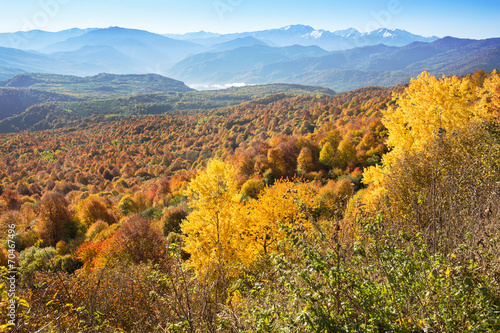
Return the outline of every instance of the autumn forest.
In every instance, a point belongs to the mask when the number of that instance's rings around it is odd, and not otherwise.
[[[293,85],[265,85],[199,93],[179,86],[176,92],[143,91],[130,97],[129,92],[112,90],[107,82],[96,95],[86,86],[65,91],[50,77],[36,88],[0,87],[0,100],[23,101],[29,105],[11,104],[25,110],[0,120],[0,235],[1,296],[0,331],[17,332],[500,332],[500,123],[500,73],[479,70],[469,75],[436,77],[424,72],[407,84],[390,87],[367,87],[339,94],[327,89]],[[156,88],[173,82],[154,81]],[[42,80],[24,75],[17,80]]]

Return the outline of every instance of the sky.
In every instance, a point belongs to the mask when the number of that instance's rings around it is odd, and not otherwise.
[[[140,29],[158,33],[184,33],[204,30],[219,33],[226,33],[250,31],[278,28],[293,24],[306,24],[315,28],[333,31],[353,27],[363,32],[371,31],[380,28],[399,28],[424,36],[449,36],[478,39],[496,37],[500,37],[500,24],[498,19],[500,12],[500,0],[455,0],[451,1],[437,0],[329,0],[0,0],[0,32],[11,32],[37,29],[49,31],[58,31],[73,28],[102,28],[112,26]]]

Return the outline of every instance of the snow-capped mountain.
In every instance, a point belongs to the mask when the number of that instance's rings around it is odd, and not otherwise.
[[[391,29],[381,28],[367,33],[361,34],[361,37],[367,40],[371,45],[378,44],[384,44],[390,46],[404,46],[416,41],[421,42],[431,42],[439,38],[434,36],[430,37],[425,37],[413,34],[404,30],[398,29]]]
[[[169,37],[200,43],[204,45],[212,45],[222,43],[239,38],[248,37],[252,37],[260,40],[271,46],[289,46],[295,44],[305,46],[315,45],[330,51],[350,49],[357,47],[381,44],[392,46],[403,46],[416,41],[427,42],[431,42],[439,38],[434,36],[430,37],[425,37],[413,34],[401,29],[391,29],[381,28],[371,32],[363,33],[354,28],[350,28],[331,32],[331,31],[320,29],[316,29],[308,25],[289,25],[281,28],[239,33],[216,35],[205,33],[192,33],[185,34],[180,37],[173,35],[169,35]]]
[[[362,34],[357,29],[353,28],[349,28],[347,29],[334,31],[333,34],[346,38],[356,38],[360,36]]]

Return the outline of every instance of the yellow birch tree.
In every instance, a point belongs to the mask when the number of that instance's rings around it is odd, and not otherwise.
[[[207,164],[207,168],[191,181],[185,194],[189,200],[189,206],[194,210],[181,225],[182,232],[185,236],[184,250],[191,255],[186,265],[193,268],[198,276],[209,276],[223,271],[233,276],[240,270],[240,265],[247,266],[255,259],[256,252],[247,231],[248,220],[245,216],[244,207],[239,201],[238,189],[232,178],[234,171],[230,165],[217,160],[213,160]]]

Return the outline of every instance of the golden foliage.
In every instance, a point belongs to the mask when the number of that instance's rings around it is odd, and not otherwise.
[[[251,220],[249,232],[255,241],[254,247],[259,253],[264,254],[271,252],[280,251],[279,242],[284,239],[285,233],[281,230],[280,223],[293,228],[300,232],[304,232],[310,228],[310,211],[317,207],[314,200],[317,190],[313,183],[309,182],[294,182],[287,180],[279,180],[271,187],[266,187],[257,200],[254,200],[248,203],[247,214]]]
[[[108,210],[101,200],[97,197],[91,196],[84,200],[80,201],[77,209],[78,213],[80,219],[85,225],[90,226],[99,220],[101,220],[109,224],[117,223],[116,217],[111,213]]]
[[[256,200],[250,200],[246,203],[238,201],[238,191],[232,178],[233,174],[233,168],[222,162],[215,160],[209,163],[206,170],[198,175],[190,184],[185,194],[191,200],[189,204],[193,211],[181,226],[182,232],[186,235],[184,250],[191,255],[187,266],[194,268],[198,276],[208,275],[222,270],[230,275],[238,274],[242,266],[247,267],[258,258],[271,252],[280,251],[279,242],[284,239],[285,234],[281,229],[280,223],[293,228],[297,231],[304,232],[310,228],[310,212],[315,206],[314,197],[318,191],[312,183],[293,182],[286,180],[277,181],[274,186],[264,188]]]
[[[193,268],[198,276],[210,275],[216,272],[226,271],[230,274],[237,272],[240,264],[244,266],[248,265],[254,260],[256,252],[251,243],[251,239],[248,234],[244,232],[247,227],[248,219],[244,218],[243,206],[238,199],[238,190],[232,178],[234,171],[230,165],[214,159],[207,165],[207,169],[202,172],[191,181],[185,194],[190,201],[189,206],[194,210],[181,225],[182,232],[186,235],[184,250],[192,255],[186,265]]]
[[[254,199],[257,199],[258,195],[261,193],[264,188],[264,185],[262,181],[258,179],[253,178],[248,180],[242,185],[240,193]]]
[[[454,76],[438,79],[424,72],[417,79],[413,79],[403,94],[394,96],[395,107],[389,107],[384,113],[382,121],[389,131],[387,143],[392,149],[389,153],[385,154],[382,160],[383,165],[369,168],[364,174],[364,182],[371,185],[369,190],[364,196],[365,209],[370,213],[382,209],[381,202],[390,195],[405,203],[406,211],[405,218],[414,213],[415,204],[408,198],[416,196],[411,191],[418,191],[439,179],[443,181],[450,175],[461,171],[457,169],[476,160],[472,147],[479,151],[481,143],[469,139],[473,137],[481,137],[481,125],[495,120],[498,113],[492,102],[497,97],[500,79],[498,74],[493,73],[484,83],[482,87],[472,82],[467,78],[460,79]],[[406,193],[395,193],[395,186],[401,189],[406,188]],[[437,172],[433,180],[431,172]],[[404,180],[404,184],[395,184]],[[474,128],[475,133],[468,133]]]
[[[410,84],[403,94],[396,94],[393,99],[397,106],[388,108],[383,113],[383,124],[387,127],[389,134],[387,143],[392,149],[389,153],[385,154],[382,160],[383,166],[370,167],[364,174],[364,182],[373,186],[374,190],[367,194],[367,200],[373,208],[376,203],[386,192],[386,186],[392,165],[407,154],[424,153],[429,143],[447,133],[455,133],[468,127],[475,123],[492,120],[495,114],[487,107],[487,101],[491,99],[491,91],[474,85],[466,78],[460,79],[455,76],[438,79],[424,72],[416,79],[412,79]],[[491,87],[492,82],[498,82],[498,75],[494,75],[485,82],[485,87]]]

